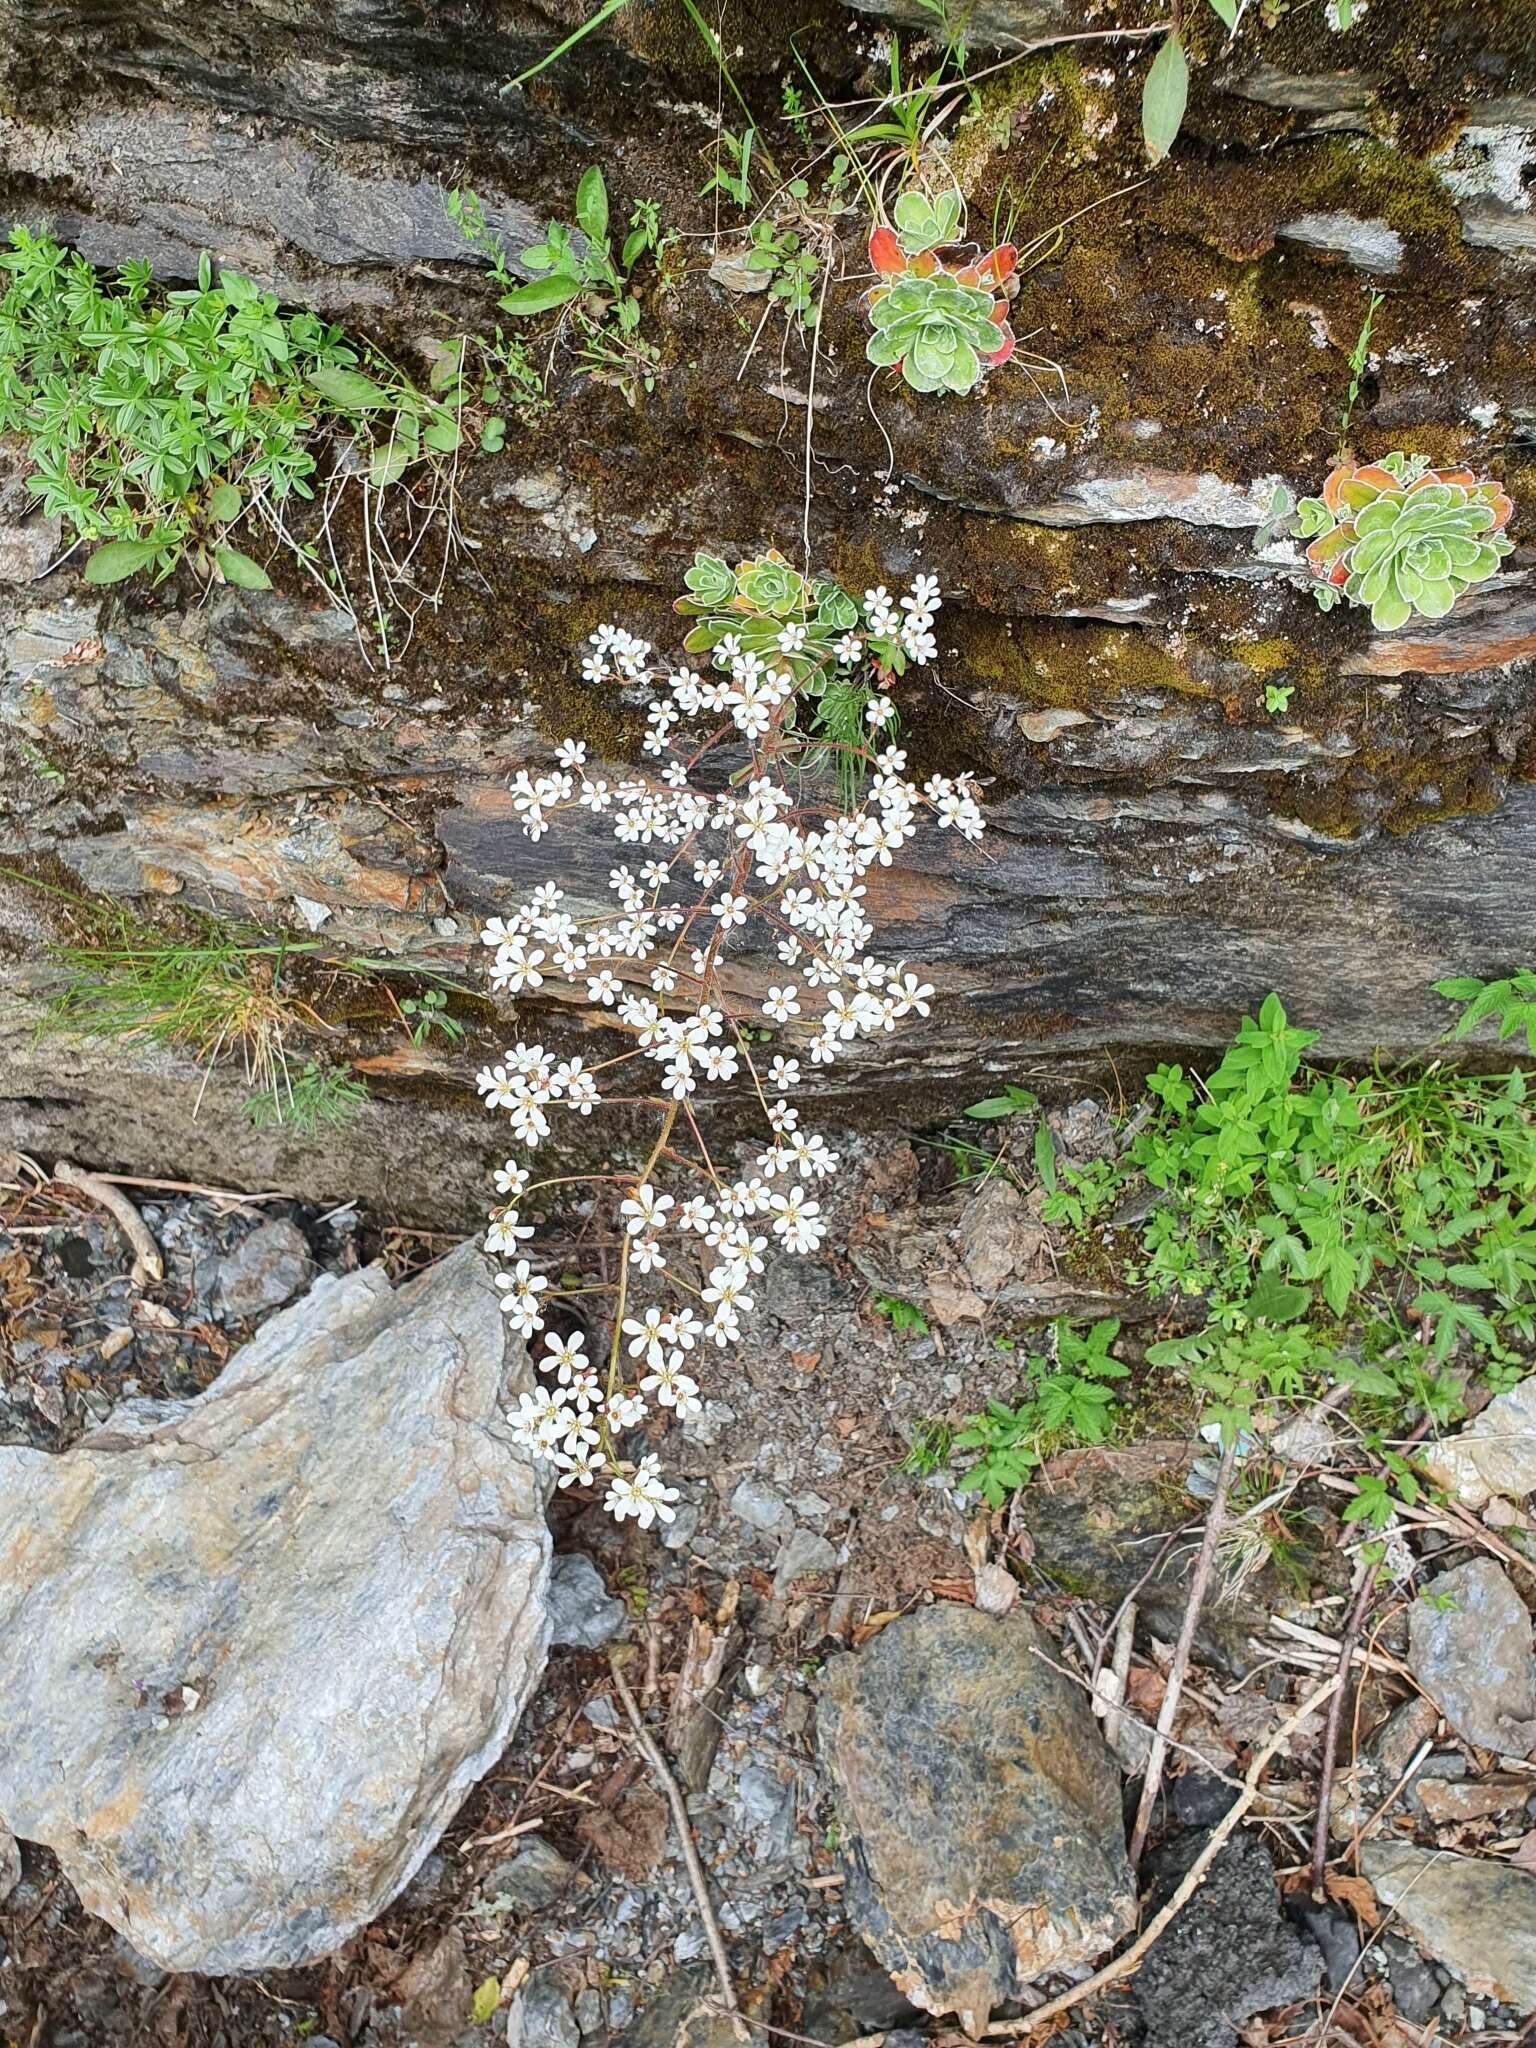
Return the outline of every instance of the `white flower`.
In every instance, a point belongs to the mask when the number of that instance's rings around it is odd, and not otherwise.
[[[877,729],[892,722],[896,716],[896,707],[889,697],[883,694],[872,697],[866,705],[864,715],[871,728]]]
[[[646,1275],[664,1269],[667,1263],[665,1255],[654,1237],[647,1235],[628,1239],[628,1256],[630,1265],[638,1272]]]
[[[863,642],[856,633],[848,632],[843,635],[836,644],[835,653],[838,662],[845,666],[851,666],[861,659],[863,652]]]
[[[817,1202],[805,1198],[797,1188],[792,1188],[787,1195],[773,1195],[770,1199],[773,1212],[770,1227],[791,1252],[804,1253],[816,1250],[828,1227]]]
[[[568,738],[562,742],[557,751],[557,759],[561,767],[567,769],[576,769],[584,766],[586,758],[586,743],[580,739]]]
[[[515,1254],[520,1243],[535,1235],[533,1226],[522,1223],[516,1208],[508,1208],[491,1217],[484,1241],[488,1251],[500,1255]]]
[[[581,1445],[573,1450],[568,1445],[566,1449],[553,1454],[553,1462],[561,1468],[556,1484],[563,1489],[572,1485],[592,1486],[598,1475],[606,1469],[607,1461],[603,1454],[587,1445]]]
[[[769,1086],[776,1091],[789,1091],[799,1086],[802,1077],[798,1060],[775,1055],[771,1062],[769,1074]]]
[[[546,1333],[544,1341],[547,1357],[540,1362],[543,1370],[556,1372],[560,1383],[569,1383],[573,1373],[586,1369],[588,1364],[585,1354],[585,1335],[580,1330],[568,1338],[561,1338],[552,1332]]]
[[[632,1516],[642,1529],[649,1528],[655,1520],[670,1524],[676,1513],[670,1504],[679,1498],[677,1489],[667,1487],[661,1480],[656,1459],[649,1455],[641,1460],[632,1477],[614,1477],[604,1501],[604,1507],[619,1521]]]
[[[619,1430],[631,1428],[643,1421],[648,1411],[647,1404],[635,1390],[617,1392],[608,1399],[605,1412],[612,1428]]]
[[[711,908],[724,932],[745,922],[749,903],[745,897],[727,891]]]
[[[667,1339],[667,1322],[663,1310],[653,1305],[638,1318],[624,1318],[620,1330],[631,1339],[628,1348],[629,1356],[637,1358],[643,1357],[651,1367],[658,1365],[665,1354]]]
[[[604,968],[595,975],[588,978],[586,986],[589,1000],[610,1008],[617,1002],[623,991],[623,985],[610,969]]]
[[[620,1204],[620,1214],[627,1219],[626,1228],[630,1236],[639,1236],[664,1228],[667,1214],[675,1205],[674,1197],[657,1191],[650,1182],[638,1184],[632,1195]]]
[[[763,1013],[777,1022],[786,1023],[800,1014],[797,987],[793,984],[780,987],[771,985],[761,1007]]]

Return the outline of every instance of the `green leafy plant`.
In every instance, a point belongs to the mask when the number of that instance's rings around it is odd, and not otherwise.
[[[462,1043],[466,1035],[463,1025],[449,1013],[447,991],[430,987],[418,997],[401,999],[399,1006],[403,1017],[408,1019],[411,1042],[419,1047],[427,1041],[435,1028],[449,1044]]]
[[[0,260],[0,429],[21,435],[31,469],[27,487],[92,547],[84,568],[88,582],[111,585],[142,571],[161,581],[186,560],[208,580],[255,590],[269,588],[268,569],[231,538],[238,527],[282,548],[356,624],[359,615],[330,537],[335,503],[349,489],[363,493],[365,519],[376,533],[370,588],[372,623],[387,664],[394,616],[418,608],[424,533],[439,525],[445,562],[456,546],[452,463],[475,403],[458,371],[421,390],[375,351],[359,349],[311,312],[283,312],[274,295],[203,257],[196,286],[159,293],[145,263],[127,263],[109,283],[78,255],[16,227]],[[434,485],[418,505],[410,488],[392,495],[411,534],[401,560],[392,548],[374,496],[419,474],[430,474]],[[310,498],[325,501],[306,527],[298,513]]]
[[[229,270],[215,278],[205,256],[196,288],[156,295],[147,263],[125,264],[111,288],[82,257],[16,226],[0,264],[8,282],[0,306],[0,430],[22,436],[31,468],[27,487],[94,549],[85,567],[88,581],[113,583],[144,568],[166,577],[192,547],[206,573],[248,587],[266,587],[266,572],[225,538],[253,496],[309,495],[316,462],[311,442],[321,411],[312,377],[356,362],[339,331],[306,312],[283,315],[275,298]]]
[[[1381,631],[1398,631],[1416,615],[1444,618],[1464,591],[1494,574],[1513,544],[1503,535],[1514,505],[1498,482],[1480,478],[1470,469],[1432,469],[1427,457],[1397,453],[1370,464],[1341,461],[1328,476],[1319,497],[1301,499],[1292,516],[1266,522],[1271,532],[1289,526],[1310,541],[1306,555],[1318,579],[1313,591],[1325,610],[1340,599],[1370,609],[1373,627]]]
[[[914,1423],[909,1447],[901,1462],[901,1469],[922,1478],[927,1478],[942,1470],[950,1463],[955,1432],[949,1422],[939,1419],[925,1418]]]
[[[876,1291],[871,1297],[871,1305],[876,1312],[890,1322],[892,1329],[900,1334],[927,1335],[930,1327],[921,1310],[914,1304],[900,1297]]]
[[[1294,691],[1294,685],[1266,684],[1265,689],[1265,710],[1272,715],[1282,714],[1288,710]]]
[[[1167,157],[1180,131],[1187,108],[1189,85],[1188,57],[1176,10],[1174,14],[1175,27],[1160,43],[1143,84],[1141,115],[1143,141],[1150,162],[1155,166]],[[1241,11],[1240,0],[1209,0],[1210,6],[1232,38],[1236,34]],[[1354,0],[1332,0],[1326,14],[1329,26],[1337,31],[1348,30],[1353,20]],[[1266,27],[1273,27],[1289,0],[1262,0],[1261,10]]]
[[[1121,1327],[1117,1318],[1105,1318],[1083,1333],[1064,1320],[1053,1325],[1054,1363],[1041,1354],[1030,1354],[1025,1364],[1034,1381],[1030,1392],[1012,1405],[994,1400],[953,1437],[954,1449],[981,1453],[957,1483],[962,1491],[978,1491],[993,1509],[1022,1485],[1053,1451],[1069,1443],[1101,1443],[1109,1436],[1114,1411],[1113,1383],[1126,1377],[1129,1369],[1109,1353]]]
[[[739,136],[722,126],[716,130],[714,161],[710,177],[699,193],[702,198],[719,192],[742,210],[748,210],[753,204],[750,168],[758,131],[749,124]]]
[[[1536,972],[1522,968],[1511,975],[1491,982],[1475,977],[1452,977],[1433,984],[1436,993],[1464,1007],[1449,1034],[1454,1041],[1465,1037],[1483,1023],[1496,1018],[1500,1043],[1523,1033],[1530,1052],[1536,1056]]]
[[[338,1069],[308,1061],[296,1073],[284,1068],[270,1087],[252,1096],[245,1105],[248,1118],[256,1130],[278,1125],[290,1127],[301,1136],[315,1136],[324,1128],[339,1128],[352,1120],[368,1098],[366,1084]]]
[[[813,287],[822,263],[817,247],[796,229],[763,218],[752,225],[747,266],[750,271],[769,274],[768,297],[782,304],[789,318],[804,330],[815,326],[819,312]],[[804,180],[796,180],[791,195],[803,199],[806,189]]]
[[[499,298],[501,309],[521,320],[558,310],[571,330],[571,345],[579,373],[614,384],[634,406],[642,392],[653,391],[660,351],[640,333],[641,307],[631,282],[631,271],[643,255],[657,251],[659,239],[658,209],[644,202],[636,209],[623,244],[615,251],[610,235],[610,201],[600,168],[593,164],[583,173],[574,199],[575,227],[555,220],[548,223],[543,241],[522,249],[518,261],[535,275],[529,281],[512,283]]]
[[[1165,1384],[1188,1389],[1228,1442],[1259,1427],[1259,1412],[1344,1391],[1362,1444],[1359,1518],[1378,1526],[1420,1483],[1393,1444],[1420,1418],[1447,1429],[1464,1413],[1467,1383],[1475,1377],[1493,1392],[1511,1384],[1536,1341],[1536,1135],[1523,1072],[1471,1076],[1438,1061],[1419,1072],[1335,1074],[1307,1064],[1315,1034],[1297,1026],[1271,994],[1203,1080],[1174,1065],[1154,1070],[1120,1156],[1080,1169],[1058,1161],[1058,1189],[1045,1198],[1042,1215],[1092,1241],[1096,1265],[1111,1256],[1119,1280],[1165,1302],[1177,1328],[1149,1345],[1146,1362]],[[1439,989],[1462,1006],[1465,1028],[1496,1020],[1506,1036],[1527,1035],[1536,1012],[1536,976],[1525,970],[1494,982],[1458,977]],[[1141,1218],[1132,1234],[1102,1220],[1123,1204]],[[1032,1410],[1009,1447],[1034,1445]]]

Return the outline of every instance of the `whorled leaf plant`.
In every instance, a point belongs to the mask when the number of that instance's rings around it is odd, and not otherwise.
[[[1016,288],[1017,250],[1003,243],[980,258],[951,267],[935,252],[953,242],[960,228],[961,201],[955,192],[934,199],[914,189],[900,194],[894,209],[894,226],[881,222],[871,234],[868,254],[879,281],[865,296],[864,306],[873,330],[866,348],[867,359],[879,367],[894,368],[914,391],[969,394],[987,371],[1009,361],[1017,345],[1008,319],[1009,301]]]
[[[1296,509],[1295,529],[1310,540],[1306,556],[1320,582],[1315,591],[1326,610],[1342,595],[1349,603],[1370,608],[1373,627],[1381,631],[1401,630],[1415,615],[1443,618],[1466,589],[1491,577],[1513,545],[1504,535],[1514,504],[1499,482],[1480,478],[1469,468],[1432,469],[1426,457],[1392,453],[1377,463],[1340,462],[1327,477],[1319,497],[1302,499]]]

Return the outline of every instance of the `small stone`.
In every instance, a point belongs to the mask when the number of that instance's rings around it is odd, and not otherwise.
[[[903,1996],[930,2014],[957,2012],[967,2032],[978,2035],[992,2010],[1043,1975],[1091,1961],[1135,1922],[1135,1893],[1125,1857],[1118,1774],[1083,1694],[1038,1654],[1047,1644],[1022,1609],[1000,1622],[959,1603],[941,1602],[898,1619],[858,1653],[830,1659],[823,1680],[817,1733],[843,1825],[847,1917],[888,1970]]]
[[[1025,738],[1036,744],[1049,744],[1063,732],[1092,722],[1088,715],[1073,709],[1053,708],[1020,715],[1017,721],[1018,727]]]
[[[751,1835],[754,1858],[760,1864],[787,1857],[795,1838],[795,1788],[765,1766],[748,1764],[741,1772],[738,1782],[738,1799],[744,1830]]]
[[[1323,1953],[1282,1916],[1271,1860],[1258,1835],[1240,1831],[1222,1848],[1190,1902],[1145,1956],[1131,1986],[1146,2025],[1145,2048],[1236,2048],[1239,2025],[1258,2014],[1311,1997],[1323,1973]],[[1170,1893],[1198,1852],[1202,1837],[1185,1837],[1159,1863],[1159,1876]]]
[[[1422,1848],[1407,1842],[1369,1840],[1361,1846],[1361,1867],[1383,1906],[1395,1908],[1400,1924],[1428,1956],[1446,1966],[1471,1992],[1496,1998],[1526,2013],[1536,2009],[1536,1876],[1503,1861]]]
[[[661,1528],[661,1541],[664,1548],[676,1552],[688,1547],[697,1531],[701,1517],[699,1508],[694,1502],[680,1501],[675,1510],[673,1521]]]
[[[1393,275],[1401,268],[1405,247],[1402,236],[1382,219],[1364,219],[1342,212],[1318,212],[1304,215],[1278,229],[1276,238],[1339,255],[1359,269],[1378,275]]]
[[[628,1614],[622,1601],[610,1595],[593,1561],[582,1552],[558,1554],[552,1563],[548,1595],[551,1624],[550,1646],[594,1650],[614,1639],[622,1631]]]
[[[1504,1755],[1528,1756],[1536,1745],[1536,1672],[1533,1668],[1532,1625],[1528,1609],[1499,1565],[1492,1558],[1474,1558],[1440,1575],[1421,1588],[1410,1609],[1408,1665],[1417,1683],[1435,1702],[1456,1731],[1471,1743]]]
[[[580,2048],[581,2033],[568,1996],[553,1977],[546,1973],[533,1977],[514,1997],[508,2011],[506,2023],[507,2048]]]
[[[782,1527],[788,1518],[789,1511],[785,1500],[754,1474],[747,1474],[739,1483],[731,1496],[730,1509],[740,1519],[761,1532],[770,1533]]]
[[[1399,2017],[1413,2025],[1420,2025],[1427,2021],[1439,2003],[1442,1989],[1434,1970],[1408,1943],[1389,1933],[1379,1935],[1374,1945],[1380,1953]]]
[[[1210,1828],[1223,1819],[1238,1796],[1237,1791],[1210,1772],[1191,1765],[1175,1778],[1170,1789],[1169,1801],[1172,1817],[1181,1828]]]
[[[711,262],[708,273],[709,278],[734,294],[743,295],[754,295],[767,291],[771,281],[770,271],[765,268],[753,270],[749,266],[750,249],[744,249],[737,252],[719,254]]]
[[[21,1879],[21,1862],[18,1846],[14,1838],[4,1826],[0,1823],[0,1904],[7,1899]]]
[[[308,1244],[301,1231],[289,1220],[275,1219],[250,1232],[224,1261],[219,1271],[216,1304],[222,1319],[228,1323],[242,1322],[283,1305],[306,1286],[314,1270]]]
[[[1481,1508],[1495,1493],[1517,1501],[1536,1490],[1536,1375],[1495,1398],[1455,1436],[1427,1446],[1420,1455],[1426,1471],[1468,1507]]]
[[[55,515],[31,517],[20,523],[0,522],[0,583],[23,583],[37,580],[49,566],[59,549],[62,521]]]
[[[774,1594],[780,1597],[796,1579],[834,1571],[838,1564],[838,1551],[827,1538],[809,1529],[797,1527],[790,1532],[775,1563]]]
[[[1330,1901],[1319,1904],[1303,1891],[1288,1896],[1284,1902],[1287,1915],[1320,1950],[1324,1958],[1325,1982],[1330,1993],[1338,1993],[1350,1981],[1361,1953],[1361,1945],[1352,1916],[1346,1909]]]
[[[577,1879],[577,1869],[540,1835],[527,1836],[517,1854],[494,1867],[481,1881],[480,1892],[487,1901],[505,1898],[509,1912],[533,1913],[553,1904]]]

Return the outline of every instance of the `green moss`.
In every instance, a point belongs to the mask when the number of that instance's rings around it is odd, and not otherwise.
[[[1096,97],[1075,57],[1063,48],[1012,65],[979,84],[974,106],[961,117],[949,153],[950,165],[968,198],[991,161],[1008,150],[1017,134],[1026,134],[1035,168],[1031,181],[1047,173],[1049,165],[1076,165],[1093,154],[1088,130],[1094,125]]]
[[[1371,138],[1332,138],[1306,151],[1294,188],[1309,208],[1381,218],[1407,238],[1420,237],[1452,250],[1461,248],[1461,221],[1450,193],[1432,168]]]
[[[1266,678],[1290,666],[1294,655],[1293,643],[1286,637],[1277,636],[1266,639],[1234,643],[1229,651],[1259,678]]]

